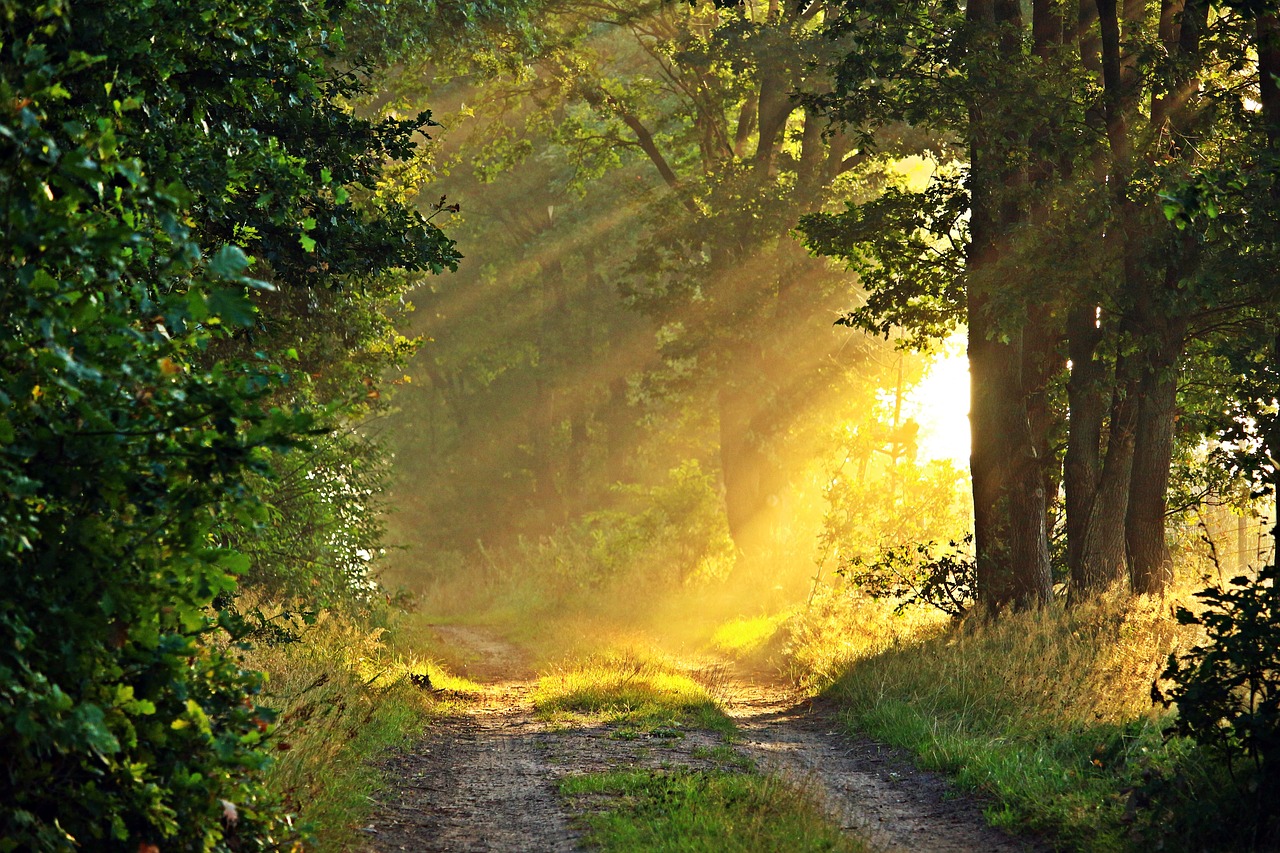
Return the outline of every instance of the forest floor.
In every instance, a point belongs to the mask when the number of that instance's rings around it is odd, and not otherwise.
[[[568,726],[540,719],[534,712],[535,673],[529,656],[481,627],[435,626],[442,641],[465,654],[467,677],[483,685],[483,692],[469,695],[466,712],[434,725],[426,740],[385,756],[382,763],[391,783],[383,792],[364,833],[368,840],[363,853],[405,851],[566,851],[584,848],[575,818],[592,805],[566,802],[558,793],[558,781],[572,775],[622,769],[662,769],[721,770],[748,767],[779,775],[813,796],[836,824],[876,851],[1022,851],[1047,849],[1032,840],[1011,837],[985,824],[980,800],[956,791],[944,777],[915,768],[905,756],[866,739],[843,735],[833,709],[762,673],[739,673],[723,663],[689,664],[689,674],[707,687],[740,730],[731,743],[734,759],[726,764],[725,738],[716,732],[691,730],[680,736],[625,738],[605,725]]]

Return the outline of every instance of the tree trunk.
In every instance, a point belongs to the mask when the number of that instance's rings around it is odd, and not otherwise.
[[[774,157],[780,142],[788,118],[795,107],[790,97],[788,80],[783,69],[766,64],[761,69],[759,94],[758,125],[759,130],[755,160],[758,167],[772,175]]]
[[[1097,496],[1102,470],[1101,442],[1104,414],[1103,364],[1097,359],[1097,349],[1102,340],[1102,332],[1097,320],[1096,308],[1088,301],[1072,308],[1067,321],[1068,347],[1072,365],[1067,384],[1069,419],[1064,475],[1067,547],[1070,584],[1073,593],[1092,591],[1092,578],[1084,570],[1085,543],[1091,511]]]
[[[1049,388],[1052,379],[1062,368],[1057,351],[1060,335],[1047,306],[1032,306],[1028,312],[1028,320],[1022,338],[1022,383],[1031,447],[1036,461],[1045,508],[1044,528],[1047,536],[1052,534],[1056,523],[1057,497],[1062,484],[1062,467],[1054,446],[1063,426],[1063,419],[1050,403]]]
[[[1134,593],[1161,594],[1172,577],[1172,560],[1166,540],[1165,521],[1167,506],[1166,496],[1173,450],[1177,391],[1177,367],[1183,348],[1185,321],[1165,329],[1159,340],[1153,342],[1153,356],[1140,381],[1138,411],[1125,531],[1131,585]]]
[[[1002,125],[1010,105],[1000,103],[1003,94],[982,68],[989,57],[974,54],[975,89],[970,106],[970,146],[971,238],[966,274],[971,390],[971,467],[973,487],[978,598],[992,615],[1007,605],[1027,606],[1047,601],[1051,593],[1043,481],[1028,420],[1026,389],[1023,383],[1023,332],[1009,333],[993,308],[992,290],[999,285],[992,274],[999,260],[1000,244],[1021,215],[1012,195],[1025,175],[1006,166],[1008,147],[1019,143],[1010,139]],[[1021,14],[1017,0],[978,0],[967,5],[966,17],[978,40],[977,50],[995,49],[1001,56],[1014,57],[1021,53]]]
[[[1126,225],[1126,285],[1133,301],[1132,312],[1138,334],[1134,337],[1140,359],[1134,456],[1126,518],[1126,539],[1131,587],[1136,593],[1161,594],[1172,576],[1172,560],[1166,541],[1165,518],[1176,421],[1177,387],[1189,316],[1175,297],[1195,264],[1195,241],[1184,236],[1176,241],[1176,250],[1167,254],[1162,279],[1156,277],[1150,255],[1161,231],[1168,227],[1150,208],[1132,212]],[[1208,5],[1202,0],[1163,0],[1158,34],[1170,55],[1184,63],[1169,92],[1153,96],[1151,118],[1153,130],[1169,141],[1166,147],[1152,150],[1147,156],[1193,161],[1196,147],[1182,144],[1188,134],[1194,136],[1192,95],[1199,90],[1198,69],[1201,36],[1207,20]]]
[[[1132,357],[1122,353],[1117,359],[1106,451],[1096,494],[1088,515],[1082,550],[1080,572],[1073,580],[1072,599],[1096,593],[1123,577],[1127,569],[1124,523],[1127,513],[1138,407],[1137,402],[1138,382]],[[1122,329],[1122,341],[1126,338]]]

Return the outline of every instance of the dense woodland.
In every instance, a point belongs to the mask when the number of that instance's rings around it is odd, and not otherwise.
[[[1168,739],[1195,744],[1248,792],[1250,843],[1266,846],[1280,781],[1280,615],[1272,544],[1260,536],[1280,485],[1280,10],[1264,0],[995,0],[894,2],[534,0],[522,4],[261,0],[0,2],[0,404],[0,537],[6,589],[0,608],[0,849],[267,850],[304,843],[291,798],[266,782],[278,725],[253,650],[305,642],[308,626],[329,615],[379,625],[410,598],[418,608],[483,608],[520,587],[531,620],[620,600],[692,599],[791,614],[842,599],[939,609],[956,632],[1057,608],[1079,613],[1103,596],[1151,595],[1199,635],[1148,676]],[[948,354],[968,361],[969,422],[940,372]],[[971,429],[970,451],[957,458],[936,450],[942,434]],[[1229,558],[1206,517],[1241,519]]]

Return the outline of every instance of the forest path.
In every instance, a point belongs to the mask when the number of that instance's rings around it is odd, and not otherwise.
[[[365,853],[400,851],[566,851],[582,849],[582,838],[556,788],[565,776],[609,770],[653,768],[730,769],[710,752],[724,740],[713,732],[690,731],[683,737],[616,738],[608,726],[561,727],[537,719],[532,705],[536,684],[529,656],[481,627],[435,626],[441,639],[463,652],[468,678],[488,683],[463,714],[435,725],[425,741],[386,757],[384,767],[393,782],[380,798],[366,833]],[[1012,838],[986,825],[978,800],[957,793],[943,777],[916,769],[904,757],[869,740],[842,735],[831,707],[800,697],[787,686],[761,677],[746,679],[721,663],[690,667],[690,675],[704,683],[738,725],[742,737],[732,747],[763,771],[779,774],[813,795],[837,824],[866,841],[874,851],[1021,851],[1046,849],[1032,841]]]

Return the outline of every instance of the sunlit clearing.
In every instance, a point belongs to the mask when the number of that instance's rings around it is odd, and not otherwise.
[[[970,452],[970,434],[968,416],[970,405],[970,381],[966,351],[966,333],[960,330],[946,341],[935,360],[930,364],[920,382],[904,396],[904,414],[919,423],[918,450],[920,461],[950,460],[963,470],[967,466]]]
[[[579,665],[567,667],[541,677],[534,700],[536,709],[545,719],[562,724],[599,723],[624,726],[622,737],[638,732],[659,733],[663,736],[681,736],[680,730],[689,727],[713,729],[727,735],[734,731],[733,724],[720,710],[708,689],[685,674],[675,671],[659,660],[631,653],[592,656]]]
[[[719,651],[735,657],[747,655],[758,650],[774,638],[782,624],[793,615],[793,610],[786,610],[776,614],[749,618],[737,618],[717,628],[711,638],[711,645]]]

